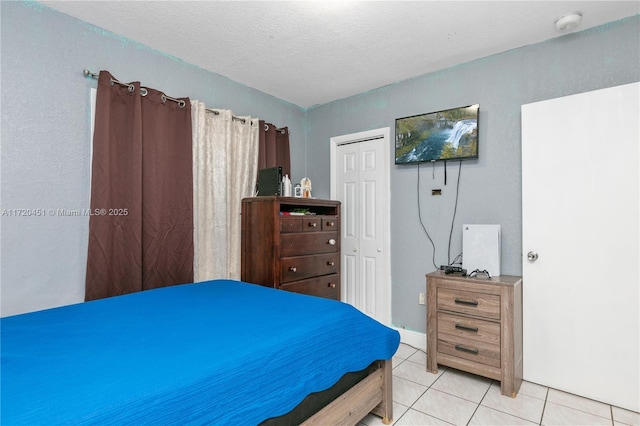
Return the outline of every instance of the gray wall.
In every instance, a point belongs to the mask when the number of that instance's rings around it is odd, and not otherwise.
[[[96,87],[96,80],[83,77],[82,70],[87,68],[95,72],[105,68],[121,81],[140,81],[143,85],[161,90],[173,98],[186,96],[205,102],[209,107],[232,109],[235,114],[259,117],[280,126],[290,126],[293,175],[302,177],[305,154],[305,110],[175,58],[150,49],[134,41],[120,37],[35,3],[2,1],[1,8],[2,69],[1,187],[2,209],[80,209],[89,207],[90,89]],[[83,301],[88,227],[88,217],[15,217],[4,215],[1,219],[1,255],[2,315]]]
[[[480,103],[479,142],[479,160],[462,162],[458,205],[451,243],[451,260],[461,251],[462,241],[461,232],[463,223],[500,224],[502,228],[502,275],[518,275],[522,274],[521,168],[520,108],[523,104],[632,82],[640,80],[640,18],[636,17],[485,58],[324,105],[309,110],[308,157],[317,160],[308,164],[308,173],[314,183],[315,196],[329,196],[329,141],[331,137],[388,126],[394,139],[395,119],[470,104]],[[418,304],[418,294],[425,291],[425,274],[433,270],[432,248],[418,220],[417,167],[391,165],[391,239],[392,323],[396,326],[425,333],[425,307]],[[444,186],[444,164],[436,164],[435,169],[430,165],[420,166],[420,194],[422,218],[436,245],[436,265],[447,264],[447,250],[455,201],[458,163],[448,163],[447,168],[448,181]],[[431,196],[431,189],[442,189],[442,196]],[[553,206],[549,206],[549,214],[553,214]],[[548,153],[553,156],[553,146]]]
[[[329,141],[330,137],[382,127],[393,127],[396,118],[475,103],[481,104],[480,135],[480,160],[463,162],[458,207],[451,247],[451,258],[461,251],[461,224],[466,223],[497,223],[503,225],[502,274],[521,274],[521,207],[520,108],[522,104],[640,80],[640,18],[636,17],[454,67],[307,110],[300,108],[136,43],[33,3],[0,2],[2,48],[1,209],[78,209],[89,207],[89,91],[97,82],[82,76],[82,69],[107,69],[123,82],[136,80],[176,97],[186,96],[206,102],[207,106],[232,109],[236,114],[256,116],[291,129],[293,180],[308,176],[313,180],[315,197],[329,197]],[[83,296],[88,220],[75,217],[15,217],[1,216],[1,279],[2,315],[81,301]],[[424,274],[432,270],[432,249],[418,221],[416,188],[418,168],[391,165],[392,324],[425,332],[424,306],[418,305],[418,293],[424,290]],[[454,204],[457,164],[447,164],[448,182],[444,187],[442,164],[420,167],[422,217],[436,244],[436,264],[446,263],[448,241]],[[442,197],[431,197],[431,188],[442,188]]]

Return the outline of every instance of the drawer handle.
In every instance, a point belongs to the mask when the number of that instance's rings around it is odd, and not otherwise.
[[[475,354],[477,355],[479,353],[478,349],[468,348],[464,346],[460,345],[455,345],[455,349],[459,351]]]
[[[310,222],[308,225],[308,226],[313,228],[317,227],[317,223],[313,222]]]
[[[328,261],[327,264],[329,266],[334,266],[335,264],[335,262],[333,261]]]
[[[295,273],[296,271],[297,273],[297,268],[295,267],[290,267],[289,269],[290,271]]]
[[[336,284],[334,283],[328,283],[328,287],[332,288],[336,288]]]
[[[336,240],[334,239],[329,239],[328,242],[328,244],[333,246],[334,245],[336,244]]]
[[[478,328],[477,327],[473,327],[465,326],[460,324],[456,324],[455,327],[456,329],[473,332],[478,332]]]
[[[471,301],[460,299],[455,299],[455,303],[458,304],[466,305],[471,306],[477,306],[479,302],[475,301]]]
[[[334,226],[334,222],[327,222],[327,226],[330,227]]]

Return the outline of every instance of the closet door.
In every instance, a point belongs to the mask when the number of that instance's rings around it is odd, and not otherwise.
[[[332,161],[332,196],[341,202],[341,276],[342,300],[354,306],[366,314],[384,324],[390,325],[390,299],[389,237],[388,156],[389,140],[387,127],[386,132],[375,131],[333,138]]]
[[[640,83],[635,83],[521,106],[522,108],[523,260],[523,323],[524,379],[636,411],[640,410],[639,206]]]

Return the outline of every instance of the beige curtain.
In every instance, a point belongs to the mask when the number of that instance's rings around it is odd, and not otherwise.
[[[230,110],[207,110],[203,102],[192,100],[191,105],[192,110],[194,226],[194,282],[219,278],[240,279],[241,254],[240,250],[241,234],[241,198],[252,196],[256,184],[257,172],[259,131],[259,121],[250,117],[234,117]]]

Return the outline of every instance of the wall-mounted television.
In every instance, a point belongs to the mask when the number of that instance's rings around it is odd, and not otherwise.
[[[468,160],[478,158],[478,130],[479,104],[466,106],[402,118],[396,119],[395,140],[395,164],[413,164],[423,162]]]

